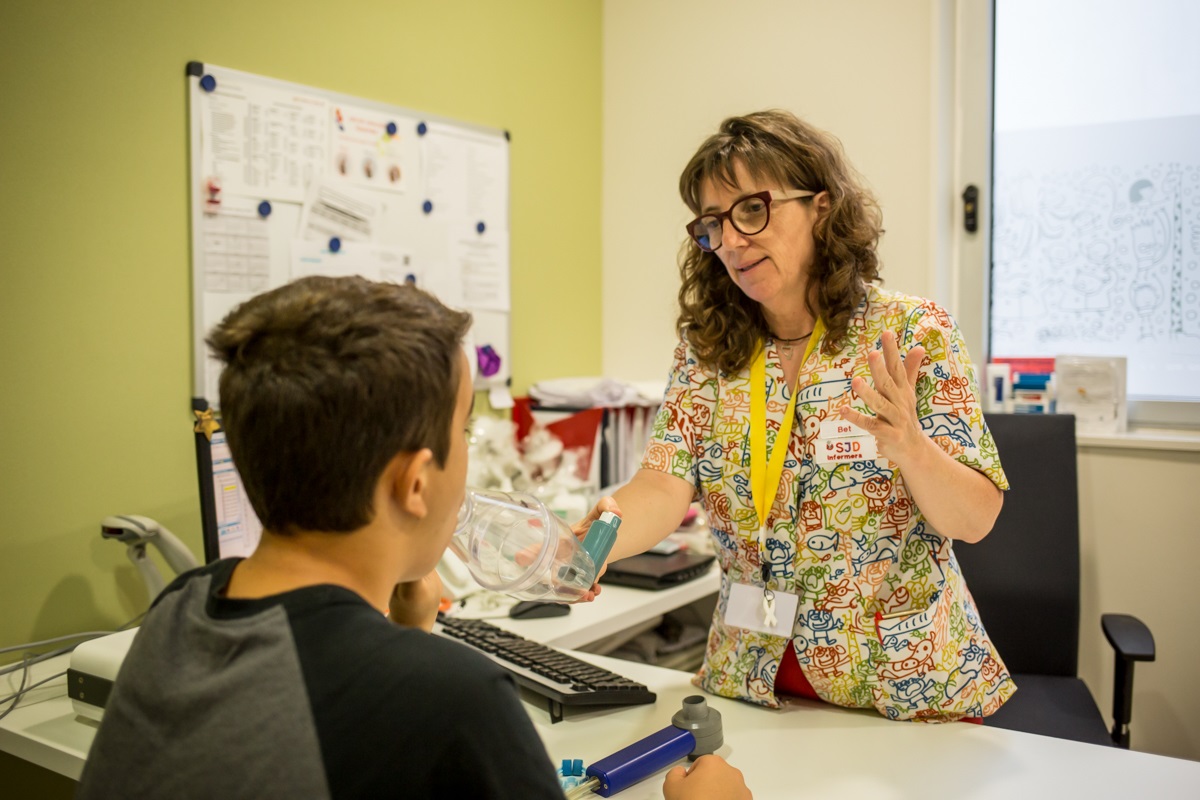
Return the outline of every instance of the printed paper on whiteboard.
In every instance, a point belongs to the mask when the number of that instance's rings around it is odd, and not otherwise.
[[[365,243],[346,243],[336,252],[331,252],[326,244],[312,241],[294,240],[292,244],[291,267],[291,279],[312,275],[320,275],[340,277],[358,275],[370,280],[420,284],[421,276],[414,267],[411,254],[402,248]]]
[[[507,233],[489,231],[484,234],[471,233],[461,234],[452,239],[450,247],[451,258],[461,275],[463,303],[469,308],[499,311],[509,311],[511,306],[509,289],[508,240]]]
[[[213,91],[201,94],[201,160],[202,180],[216,179],[221,195],[296,202],[303,201],[307,186],[324,168],[328,147],[328,102],[319,96],[245,82],[232,77],[222,77]]]
[[[344,103],[331,105],[329,115],[330,147],[329,175],[332,181],[368,189],[404,192],[412,179],[411,160],[416,136],[416,123],[412,119],[390,112],[376,110]]]
[[[473,226],[482,223],[486,230],[508,230],[508,171],[507,142],[498,137],[438,124],[430,124],[428,132],[420,141],[423,180],[422,191],[424,198],[432,204],[433,214],[446,218],[463,217]]]
[[[336,186],[322,180],[312,184],[301,214],[300,227],[300,238],[327,243],[335,237],[344,242],[370,242],[376,239],[378,222],[385,217],[387,208],[384,196],[374,192],[358,191],[350,187]]]
[[[204,275],[203,290],[211,293],[254,294],[267,290],[270,286],[270,230],[266,219],[243,202],[225,202],[217,212],[202,214],[200,226],[200,255],[202,263],[198,265]]]

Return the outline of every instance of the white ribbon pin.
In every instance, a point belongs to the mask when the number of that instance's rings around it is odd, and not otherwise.
[[[763,621],[765,626],[769,628],[774,628],[777,624],[777,620],[774,610],[774,593],[769,589],[764,588],[762,607],[763,611]]]

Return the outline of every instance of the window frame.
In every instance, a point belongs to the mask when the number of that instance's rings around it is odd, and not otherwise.
[[[973,352],[982,353],[981,364],[991,360],[991,289],[994,263],[992,250],[994,161],[994,128],[996,0],[957,0],[947,9],[953,18],[954,40],[954,167],[957,213],[952,225],[955,257],[947,289]],[[1153,427],[1200,430],[1200,401],[1158,399],[1132,395],[1128,400],[1129,427]],[[978,187],[979,230],[973,234],[965,233],[963,222],[963,200],[961,193],[969,184]]]

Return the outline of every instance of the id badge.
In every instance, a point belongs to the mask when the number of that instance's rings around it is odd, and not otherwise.
[[[849,421],[834,419],[822,421],[815,447],[815,455],[819,465],[826,466],[864,461],[875,461],[878,457],[876,438],[870,433]]]
[[[766,621],[769,617],[764,614],[764,587],[738,583],[734,583],[731,587],[724,620],[727,625],[786,638],[792,637],[798,606],[798,596],[777,591],[773,592],[775,625],[769,626]]]

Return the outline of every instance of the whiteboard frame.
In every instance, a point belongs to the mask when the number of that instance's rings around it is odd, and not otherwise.
[[[506,148],[511,147],[511,136],[508,130],[453,119],[393,104],[202,62],[192,61],[185,66],[188,85],[189,168],[188,181],[189,207],[189,228],[192,286],[192,403],[194,410],[218,406],[218,398],[205,398],[205,333],[203,320],[204,274],[198,267],[202,262],[202,238],[199,234],[203,220],[203,210],[198,191],[203,168],[202,155],[200,104],[205,93],[199,83],[204,75],[212,74],[219,82],[223,76],[257,83],[270,88],[301,92],[321,97],[334,102],[351,103],[371,110],[402,114],[422,120],[503,139]],[[505,356],[509,361],[495,379],[477,378],[475,384],[477,390],[511,385],[511,328],[512,316],[510,307],[506,329]],[[507,152],[506,165],[508,189],[505,193],[505,213],[508,224],[507,232],[511,234],[511,152]],[[511,287],[511,238],[509,238],[509,279]],[[473,315],[500,313],[468,309]]]

